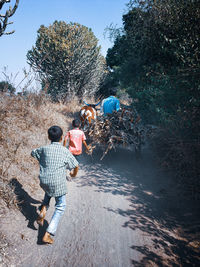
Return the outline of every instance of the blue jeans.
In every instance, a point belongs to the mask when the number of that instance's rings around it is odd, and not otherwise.
[[[56,229],[57,231],[58,224],[61,218],[64,213],[66,206],[66,195],[62,195],[64,196],[55,197],[55,202],[56,200],[55,206],[55,210],[48,227],[46,231],[52,235],[55,235]],[[43,201],[43,205],[45,205],[47,209],[48,209],[51,197],[49,196],[45,193],[45,196]]]

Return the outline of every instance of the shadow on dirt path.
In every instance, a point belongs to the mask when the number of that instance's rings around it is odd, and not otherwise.
[[[13,178],[10,182],[9,184],[11,185],[17,198],[18,204],[18,206],[21,212],[28,222],[28,223],[27,227],[32,229],[34,230],[38,230],[37,243],[39,245],[44,245],[44,243],[42,240],[43,237],[46,230],[48,226],[48,224],[47,220],[44,220],[44,225],[41,227],[36,224],[36,220],[38,216],[37,210],[37,206],[31,205],[34,204],[41,204],[41,202],[37,200],[32,198],[23,188],[20,182],[15,178]],[[36,229],[35,225],[37,225],[37,227]]]
[[[109,267],[150,266],[157,267],[200,266],[200,252],[198,244],[200,236],[199,202],[186,198],[177,188],[174,179],[170,173],[166,174],[160,170],[148,148],[143,149],[141,158],[137,159],[135,153],[130,150],[120,148],[115,151],[109,152],[104,159],[100,161],[102,153],[97,149],[92,156],[82,155],[78,177],[70,182],[68,181],[67,209],[58,228],[53,245],[41,246],[41,239],[53,212],[53,202],[50,206],[46,219],[45,226],[35,231],[25,227],[23,234],[30,238],[20,241],[17,252],[17,266],[24,267],[32,266],[77,267]],[[18,181],[14,180],[15,192],[22,200],[21,212],[29,222],[28,226],[32,225],[36,217],[36,208],[32,203],[41,203],[29,196]]]
[[[105,207],[110,212],[118,214],[126,218],[126,222],[121,227],[130,227],[133,231],[140,230],[143,236],[146,235],[150,239],[147,243],[140,246],[134,245],[130,247],[142,254],[142,259],[139,263],[133,259],[131,263],[135,266],[173,266],[200,266],[200,247],[192,244],[200,238],[199,202],[187,198],[179,191],[173,178],[170,174],[164,174],[157,165],[151,153],[148,149],[144,150],[141,158],[137,159],[135,155],[132,151],[120,148],[115,152],[109,153],[100,163],[99,159],[99,152],[93,156],[92,161],[85,158],[86,173],[86,178],[78,183],[79,186],[95,186],[97,192],[111,193],[115,195],[121,195],[127,198],[130,202],[129,209],[124,210],[119,208],[115,209]]]
[[[25,217],[28,222],[27,228],[28,227],[34,230],[37,230],[34,225],[34,223],[38,215],[36,209],[37,211],[36,206],[32,205],[33,204],[41,204],[41,202],[32,198],[23,188],[23,187],[19,181],[15,178],[12,178],[9,184],[11,185],[17,198],[18,203],[18,207],[19,207],[21,212]]]

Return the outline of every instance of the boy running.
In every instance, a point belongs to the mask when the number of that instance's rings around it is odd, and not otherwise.
[[[90,148],[85,141],[86,139],[85,135],[83,131],[79,129],[80,125],[80,121],[77,119],[76,119],[72,121],[72,125],[73,129],[67,132],[66,137],[65,135],[63,146],[67,147],[66,146],[68,138],[69,140],[69,150],[77,160],[82,153],[82,143],[85,147],[87,152],[90,153]],[[70,173],[71,177],[75,177],[78,171],[78,168],[77,168],[72,172],[74,173]]]
[[[53,126],[48,129],[48,137],[51,141],[50,145],[45,146],[35,149],[31,152],[31,156],[37,159],[40,165],[40,172],[39,176],[41,188],[45,191],[45,194],[41,209],[39,216],[37,220],[38,224],[43,225],[46,212],[49,206],[50,200],[53,196],[55,199],[55,210],[45,234],[42,240],[46,243],[52,244],[54,241],[50,235],[55,235],[59,221],[64,212],[66,205],[66,195],[67,191],[66,182],[66,170],[67,168],[71,170],[78,168],[78,162],[69,151],[69,150],[61,145],[63,132],[59,126]]]

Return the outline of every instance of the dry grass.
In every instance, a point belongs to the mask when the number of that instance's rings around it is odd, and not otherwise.
[[[0,155],[1,159],[0,164],[0,214],[2,214],[7,208],[16,207],[17,200],[10,184],[11,179],[17,179],[24,187],[28,192],[32,192],[38,186],[38,168],[36,167],[37,163],[29,156],[32,149],[49,143],[47,136],[47,129],[53,125],[58,125],[63,129],[64,133],[68,130],[69,125],[81,106],[76,99],[65,105],[58,103],[53,103],[43,94],[30,94],[27,96],[8,96],[4,94],[0,94],[0,126],[1,130],[0,135]],[[25,178],[29,179],[25,184],[24,181]]]
[[[41,194],[41,190],[39,186],[38,171],[38,164],[30,155],[32,149],[48,144],[47,131],[50,126],[54,125],[58,125],[62,128],[64,133],[69,129],[72,119],[80,109],[80,105],[77,99],[76,99],[65,105],[58,103],[53,103],[43,94],[30,94],[27,96],[9,96],[5,94],[0,94],[0,168],[0,220],[12,212],[11,210],[22,207],[24,200],[22,196],[21,200],[17,190],[19,189],[15,185],[21,187],[19,192],[23,194],[27,197],[34,197]],[[0,229],[0,265],[5,266],[10,266],[9,263],[8,251],[11,244],[7,241],[7,237],[2,229]]]

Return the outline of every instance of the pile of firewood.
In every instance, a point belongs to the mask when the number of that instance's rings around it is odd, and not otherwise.
[[[87,136],[88,136],[90,140],[91,148],[94,149],[98,145],[103,145],[104,149],[103,155],[101,159],[106,155],[109,150],[113,149],[117,145],[121,144],[125,146],[131,145],[134,146],[136,151],[140,150],[141,146],[144,142],[145,137],[146,135],[146,131],[145,127],[141,124],[141,119],[136,110],[124,108],[117,112],[114,112],[105,116],[102,115],[97,117],[96,121],[88,127],[88,128],[85,132]]]

